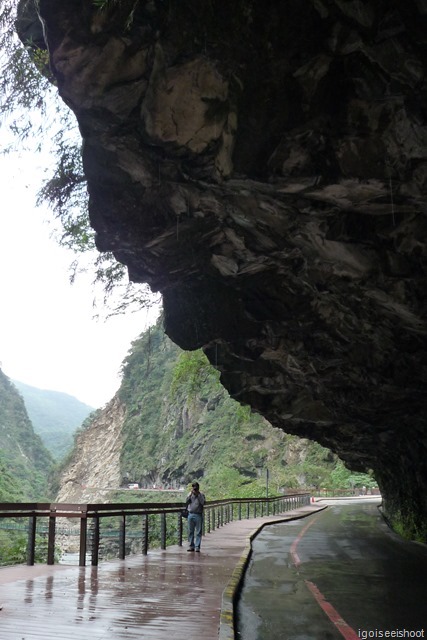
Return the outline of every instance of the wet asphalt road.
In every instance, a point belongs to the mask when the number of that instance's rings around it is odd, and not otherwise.
[[[329,640],[389,637],[427,637],[427,546],[415,543],[405,542],[389,530],[378,510],[378,503],[363,502],[329,507],[324,511],[304,519],[266,527],[253,542],[253,551],[237,609],[238,638],[242,640]],[[394,635],[385,635],[386,631],[395,631]]]

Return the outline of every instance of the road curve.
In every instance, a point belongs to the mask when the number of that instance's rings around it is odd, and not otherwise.
[[[266,527],[253,542],[253,553],[246,574],[237,610],[237,637],[241,640],[302,640],[315,639],[330,640],[368,638],[408,638],[427,637],[427,546],[404,541],[389,530],[378,509],[378,504],[367,502],[331,505],[328,509],[303,520],[298,520]]]

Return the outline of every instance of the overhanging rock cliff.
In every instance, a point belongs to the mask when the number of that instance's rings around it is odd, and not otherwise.
[[[53,72],[61,95],[78,117],[84,143],[84,163],[90,195],[90,214],[100,251],[111,251],[128,267],[131,280],[146,282],[164,295],[166,333],[185,350],[202,346],[233,397],[252,406],[277,427],[329,446],[356,470],[374,468],[389,516],[412,536],[427,539],[426,332],[426,239],[427,133],[426,120],[427,2],[423,0],[304,0],[272,1],[174,0],[106,1],[104,10],[96,10],[91,0],[38,0]]]

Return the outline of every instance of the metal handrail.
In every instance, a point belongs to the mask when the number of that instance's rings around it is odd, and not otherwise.
[[[95,503],[80,504],[70,503],[0,503],[0,521],[5,518],[28,518],[27,565],[33,565],[35,561],[37,522],[42,518],[48,518],[47,533],[48,537],[47,552],[47,564],[54,564],[55,558],[56,524],[58,518],[80,519],[79,544],[79,566],[85,566],[88,541],[88,520],[92,522],[92,553],[91,562],[93,566],[98,566],[100,537],[100,519],[110,517],[119,518],[119,558],[124,560],[126,553],[126,517],[131,516],[142,516],[142,553],[147,555],[149,543],[149,516],[156,515],[160,517],[160,544],[162,549],[166,549],[167,527],[167,516],[175,514],[177,518],[177,542],[181,547],[183,538],[183,527],[181,513],[183,502],[172,503],[111,503],[107,504]],[[203,531],[204,535],[233,520],[281,513],[310,502],[310,494],[303,492],[265,498],[230,498],[212,501],[206,504]]]

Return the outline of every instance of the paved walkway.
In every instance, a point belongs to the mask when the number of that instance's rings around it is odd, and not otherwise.
[[[249,549],[249,541],[258,529],[268,523],[303,517],[322,509],[323,505],[311,504],[282,515],[237,521],[228,524],[203,537],[201,554],[187,552],[185,547],[171,546],[165,551],[153,550],[146,556],[129,556],[123,561],[102,562],[98,567],[71,567],[65,565],[25,567],[0,568],[0,640],[187,640],[201,638],[205,640],[226,640],[234,638],[232,607],[232,596],[244,568]]]
[[[362,497],[357,501],[335,501],[328,510],[286,526],[267,526],[253,542],[253,552],[236,608],[239,636],[243,639],[272,640],[299,639],[358,640],[369,637],[408,638],[427,637],[426,614],[427,584],[427,545],[405,540],[391,531],[379,509],[380,498],[375,501]]]

